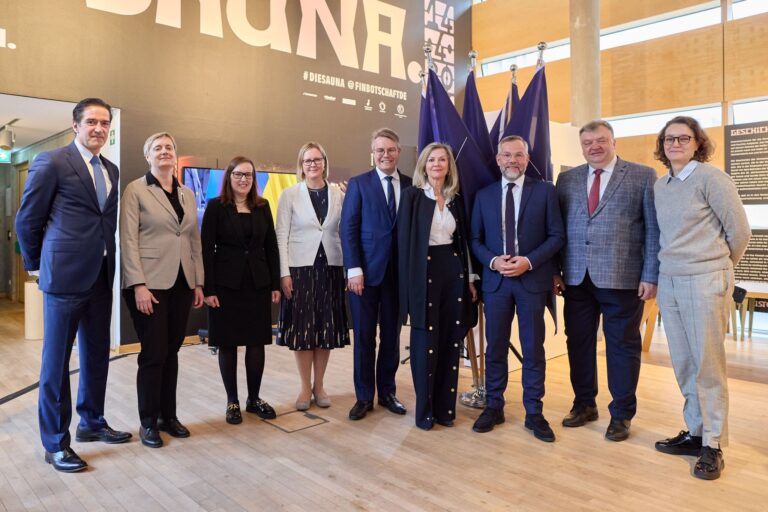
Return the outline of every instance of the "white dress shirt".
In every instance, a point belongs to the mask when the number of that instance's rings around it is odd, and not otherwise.
[[[456,220],[447,205],[453,200],[446,199],[442,212],[436,202],[429,234],[428,246],[447,245],[453,243],[453,236],[456,230],[457,226]],[[479,280],[479,276],[473,272],[472,264],[468,246],[464,249],[467,255],[468,270],[470,275],[469,283]],[[430,184],[426,183],[422,188],[426,197],[436,201],[434,190]]]
[[[600,178],[600,183],[599,198],[601,200],[613,171],[617,162],[617,157],[615,154],[612,160],[607,166],[602,168],[602,172]],[[594,171],[597,169],[590,165],[589,165],[588,169],[587,192],[587,196],[588,198],[595,176]]]
[[[522,191],[525,179],[525,174],[523,173],[516,180],[511,181],[502,175],[501,182],[501,211],[502,233],[504,252],[506,254],[519,255],[519,245],[517,237],[517,225],[519,218],[520,207],[522,199]],[[512,189],[512,193],[514,201],[515,231],[514,252],[508,251],[506,236],[506,208],[507,186],[510,182],[516,184]],[[489,266],[491,270],[494,270],[493,263],[498,256],[491,259]],[[526,260],[528,260],[529,270],[533,267],[526,256]]]
[[[90,161],[93,157],[93,153],[82,145],[77,138],[74,142],[83,159],[91,177],[94,182],[94,187],[96,187],[93,167]],[[108,197],[112,189],[112,185],[106,166],[102,162],[100,165],[102,174],[103,174],[106,186],[106,194]]]

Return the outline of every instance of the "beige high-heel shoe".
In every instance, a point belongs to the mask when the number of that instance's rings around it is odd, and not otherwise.
[[[326,394],[324,396],[320,396],[313,390],[313,394],[315,402],[317,406],[323,408],[327,408],[331,406],[331,401],[330,397]]]
[[[301,400],[297,398],[296,403],[295,401],[295,406],[298,411],[305,411],[309,409],[311,405],[311,399],[312,395],[310,393],[310,398],[306,400]]]

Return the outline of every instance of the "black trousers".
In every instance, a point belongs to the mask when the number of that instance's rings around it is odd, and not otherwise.
[[[451,245],[429,247],[429,261],[427,267],[427,319],[428,325],[423,328],[412,327],[410,342],[411,368],[416,396],[415,424],[422,428],[430,428],[435,420],[446,422],[455,419],[459,359],[462,340],[467,330],[466,326],[461,325],[461,319],[464,282],[467,277],[463,275],[463,265]]]
[[[176,417],[176,391],[178,371],[178,352],[184,340],[189,313],[194,299],[194,291],[190,289],[181,269],[176,281],[170,289],[162,290],[150,289],[159,304],[153,304],[153,313],[147,316],[136,309],[134,290],[128,288],[122,292],[142,347],[138,357],[137,387],[139,414],[142,426],[147,427],[156,426],[158,418],[171,419]]]

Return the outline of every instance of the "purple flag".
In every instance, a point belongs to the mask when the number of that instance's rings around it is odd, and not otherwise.
[[[553,182],[553,175],[551,158],[548,108],[548,101],[545,69],[543,65],[536,71],[519,104],[514,110],[511,121],[503,132],[503,136],[516,135],[523,137],[529,143],[530,162],[525,174],[532,178]]]
[[[442,142],[451,146],[458,169],[461,192],[468,217],[471,215],[473,203],[476,192],[485,186],[499,179],[500,175],[498,168],[489,166],[469,131],[461,118],[439,78],[430,68],[426,93],[422,100],[419,129],[419,152],[431,142]]]
[[[496,151],[492,144],[484,114],[477,89],[474,72],[474,70],[469,73],[465,90],[465,94],[462,118],[467,128],[474,139],[485,161],[490,165],[495,165],[495,157]]]

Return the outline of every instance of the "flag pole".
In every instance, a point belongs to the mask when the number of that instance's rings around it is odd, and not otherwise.
[[[477,60],[478,52],[474,50],[471,50],[468,54],[468,56],[470,60],[469,66],[469,70],[470,72],[475,71]]]
[[[430,43],[426,42],[423,48],[424,53],[426,59],[428,63],[428,69],[430,69],[436,72],[437,72],[436,68],[433,61],[431,53],[432,53],[432,49]]]
[[[540,68],[544,66],[544,51],[545,51],[547,47],[547,43],[543,41],[538,43],[537,47],[539,51],[539,56],[537,60],[537,70]]]

